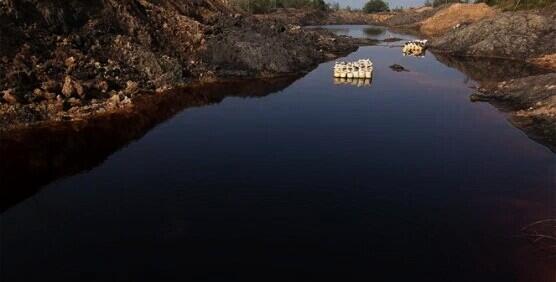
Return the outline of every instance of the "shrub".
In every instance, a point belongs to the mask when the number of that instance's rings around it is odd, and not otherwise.
[[[388,3],[387,3],[382,0],[369,0],[371,1],[367,2],[363,8],[363,11],[367,13],[373,13],[380,12],[389,11],[389,8]]]

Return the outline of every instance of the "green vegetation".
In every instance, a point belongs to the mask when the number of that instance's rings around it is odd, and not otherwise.
[[[364,5],[363,10],[364,12],[368,13],[372,13],[389,11],[389,4],[382,0],[370,0]]]
[[[267,13],[277,8],[287,8],[310,9],[325,10],[329,9],[328,4],[325,3],[324,0],[230,0],[230,4],[246,12],[256,14]]]

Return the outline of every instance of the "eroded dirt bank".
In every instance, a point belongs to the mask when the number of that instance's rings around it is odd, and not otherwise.
[[[193,1],[167,0],[121,0],[64,1],[0,0],[0,125],[2,129],[45,121],[81,119],[131,106],[135,97],[144,91],[159,91],[196,81],[214,81],[232,78],[272,77],[306,72],[322,61],[356,50],[359,44],[369,44],[321,30],[306,31],[295,25],[243,15],[225,6],[221,0]]]

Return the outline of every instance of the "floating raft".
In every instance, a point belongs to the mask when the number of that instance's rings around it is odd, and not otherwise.
[[[428,41],[426,40],[412,40],[414,41],[410,41],[406,42],[402,48],[402,52],[404,56],[410,56],[423,57],[425,53],[427,46]]]
[[[334,78],[357,79],[371,79],[373,74],[373,65],[370,59],[364,59],[353,62],[336,62],[334,69]]]

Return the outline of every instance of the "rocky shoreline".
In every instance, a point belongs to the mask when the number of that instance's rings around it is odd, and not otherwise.
[[[79,120],[132,107],[136,97],[148,92],[163,92],[169,89],[197,82],[212,82],[242,78],[266,78],[305,73],[322,62],[354,51],[361,45],[373,44],[372,40],[361,40],[338,36],[323,30],[304,30],[300,26],[271,20],[263,20],[229,9],[221,0],[195,1],[166,0],[162,1],[112,1],[39,1],[9,0],[0,2],[0,131],[54,121]]]

